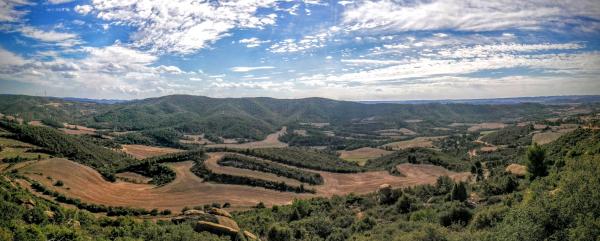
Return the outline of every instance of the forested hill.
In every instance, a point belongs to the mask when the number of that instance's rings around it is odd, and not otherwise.
[[[209,133],[229,137],[241,137],[258,139],[288,123],[297,122],[328,122],[332,124],[354,122],[396,122],[409,119],[456,122],[470,122],[497,121],[522,117],[539,117],[551,113],[549,106],[538,104],[492,105],[450,104],[424,104],[420,105],[402,104],[368,104],[319,98],[291,99],[257,98],[214,98],[186,95],[175,95],[131,101],[114,104],[108,104],[73,101],[48,97],[36,97],[17,95],[0,95],[0,113],[13,115],[17,114],[26,120],[50,118],[62,121],[82,124],[102,129],[107,128],[118,130],[142,130],[171,127],[183,132],[194,133]]]

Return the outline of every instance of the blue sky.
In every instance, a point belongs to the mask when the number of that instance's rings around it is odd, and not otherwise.
[[[596,0],[543,1],[539,0],[512,0],[490,1],[468,0],[390,1],[275,1],[271,0],[209,1],[181,0],[99,0],[85,1],[63,0],[0,0],[0,93],[101,98],[131,99],[176,94],[190,94],[217,97],[267,96],[279,98],[322,97],[349,100],[453,99],[585,94],[600,94],[600,3]]]

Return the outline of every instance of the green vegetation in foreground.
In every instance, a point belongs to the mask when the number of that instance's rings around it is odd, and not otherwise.
[[[400,190],[384,190],[364,196],[349,195],[307,200],[297,200],[291,205],[266,208],[235,213],[235,218],[242,228],[246,228],[270,241],[279,240],[414,240],[418,241],[441,240],[481,240],[486,241],[503,240],[507,241],[518,240],[598,240],[600,236],[600,152],[599,146],[600,132],[580,129],[562,137],[555,143],[543,147],[546,153],[551,155],[557,151],[574,154],[564,156],[557,162],[544,158],[549,175],[536,177],[531,181],[513,177],[516,187],[485,193],[480,189],[487,183],[479,182],[466,186],[467,195],[474,192],[483,197],[479,202],[461,201],[466,197],[459,184],[454,183],[448,178],[440,177],[435,185],[426,185]],[[505,173],[499,174],[495,180],[495,174],[488,182],[504,183]],[[536,149],[528,153],[537,153]]]
[[[217,163],[224,166],[229,166],[246,169],[276,174],[276,175],[290,178],[295,179],[301,182],[308,183],[314,185],[318,185],[323,184],[323,179],[320,174],[306,171],[300,169],[288,167],[283,165],[272,162],[244,156],[235,154],[227,154]]]
[[[154,240],[158,241],[169,240],[185,240],[224,241],[231,240],[227,237],[221,237],[206,232],[198,233],[193,230],[193,226],[187,223],[177,225],[167,221],[160,221],[156,223],[149,221],[141,221],[132,217],[96,217],[88,211],[69,209],[60,206],[56,203],[44,200],[13,184],[5,174],[0,174],[0,240],[38,240],[42,241],[49,240]],[[115,212],[129,211],[131,210],[114,208]]]
[[[426,148],[409,148],[407,149],[399,150],[384,156],[367,161],[364,167],[371,170],[376,170],[381,169],[390,171],[395,174],[395,166],[402,163],[423,164],[430,164],[440,166],[455,171],[468,171],[470,167],[470,162],[467,160],[463,160],[451,155],[439,151]]]
[[[0,127],[7,129],[14,133],[16,139],[42,147],[56,156],[61,156],[91,167],[97,170],[106,178],[113,181],[115,180],[114,174],[116,170],[129,165],[136,161],[125,154],[113,151],[107,148],[100,147],[84,138],[65,134],[55,129],[47,127],[24,125],[20,125],[15,123],[4,121],[0,121]]]

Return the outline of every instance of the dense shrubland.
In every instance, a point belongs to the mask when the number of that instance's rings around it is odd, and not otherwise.
[[[44,148],[50,152],[55,156],[68,158],[72,160],[91,167],[97,170],[105,177],[110,180],[114,180],[114,171],[128,165],[135,161],[123,153],[112,151],[111,149],[100,147],[85,138],[65,134],[60,131],[47,127],[42,127],[26,125],[21,125],[5,121],[0,121],[0,127],[7,129],[15,134],[14,138],[19,140],[39,146]]]
[[[154,240],[158,241],[167,240],[193,240],[222,241],[231,240],[227,237],[220,237],[205,232],[201,233],[195,232],[190,224],[175,225],[167,221],[158,221],[157,223],[139,220],[131,217],[96,217],[88,211],[64,208],[55,203],[39,198],[25,190],[9,182],[3,173],[0,177],[0,240]],[[77,203],[77,200],[72,203],[83,209],[89,209],[96,212],[106,212],[110,215],[133,215],[138,213],[142,214],[146,212],[150,215],[157,213],[165,215],[170,214],[170,211],[164,210],[160,211],[154,210],[149,211],[122,207],[103,207],[99,205]],[[69,197],[64,197],[66,201]]]
[[[456,240],[597,240],[600,236],[600,167],[598,147],[600,131],[579,130],[561,137],[557,142],[542,147],[548,171],[548,176],[536,176],[531,181],[500,172],[491,173],[489,178],[473,184],[455,183],[447,177],[440,177],[435,185],[423,185],[410,188],[387,191],[361,196],[352,195],[306,200],[297,200],[291,205],[266,208],[235,213],[235,217],[242,228],[247,228],[270,240]],[[523,153],[521,158],[530,163],[533,154]],[[474,192],[481,196],[480,200],[466,198]],[[556,153],[566,154],[557,160]],[[527,153],[538,152],[530,149]]]
[[[488,143],[495,145],[501,145],[518,146],[529,145],[532,141],[532,136],[529,134],[534,130],[533,125],[527,125],[525,126],[510,126],[490,133],[482,137],[481,140]]]
[[[470,169],[470,164],[468,161],[462,160],[454,156],[438,151],[426,148],[409,148],[407,149],[403,149],[378,158],[372,159],[367,162],[364,167],[372,170],[376,169],[391,170],[395,170],[395,166],[402,163],[423,164],[430,164],[444,167],[450,170],[459,171],[466,171]]]

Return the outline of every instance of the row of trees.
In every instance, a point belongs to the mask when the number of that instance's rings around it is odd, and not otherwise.
[[[217,151],[234,152],[251,156],[257,157],[284,164],[299,167],[333,172],[350,173],[363,171],[363,169],[354,163],[347,162],[334,155],[324,152],[305,148],[292,147],[288,148],[270,148],[248,149],[222,148],[206,148],[206,151],[212,152]]]
[[[198,176],[207,181],[211,181],[219,183],[233,184],[254,186],[281,191],[301,193],[315,193],[314,189],[305,188],[303,184],[299,186],[293,186],[289,185],[284,182],[277,182],[261,179],[243,176],[236,176],[227,174],[215,173],[206,167],[203,160],[196,160],[196,164],[192,167],[191,171]]]
[[[247,169],[276,174],[276,175],[291,178],[303,182],[315,185],[319,185],[323,183],[323,179],[321,175],[317,173],[305,171],[300,169],[290,167],[264,160],[233,154],[228,154],[218,161],[218,164],[225,166],[230,166],[240,168]]]

